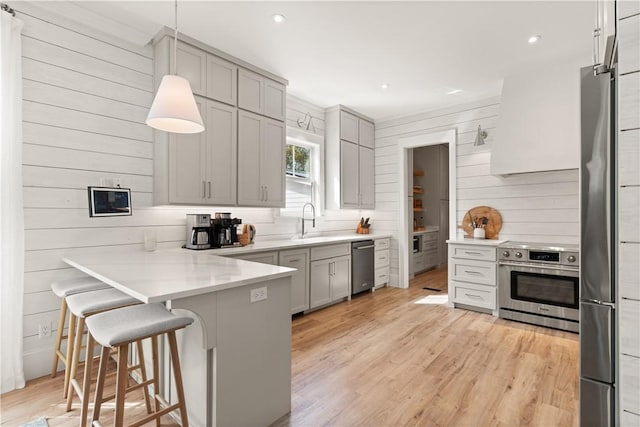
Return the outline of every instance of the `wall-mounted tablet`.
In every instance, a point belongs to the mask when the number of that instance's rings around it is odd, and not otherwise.
[[[88,187],[89,209],[90,217],[117,216],[125,216],[132,215],[131,202],[131,190],[127,188]]]

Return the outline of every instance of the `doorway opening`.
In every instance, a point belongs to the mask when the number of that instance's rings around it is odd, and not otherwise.
[[[403,138],[399,142],[399,151],[401,186],[401,206],[399,242],[399,286],[407,289],[414,272],[424,270],[424,262],[441,264],[446,257],[446,245],[445,241],[456,236],[456,129],[429,133]],[[426,147],[425,152],[437,153],[437,163],[444,162],[448,177],[438,176],[446,181],[438,180],[437,184],[420,179],[428,174],[418,169],[414,172],[414,158],[423,156],[421,147]],[[429,202],[428,206],[438,207],[438,216],[433,211],[431,216],[425,214],[425,198],[427,183],[432,191],[437,192]],[[436,180],[432,169],[428,175],[432,180]],[[435,245],[427,239],[434,239],[438,239]],[[439,230],[435,233],[431,232],[437,226]],[[422,248],[428,249],[421,253]],[[429,243],[425,248],[425,242]]]

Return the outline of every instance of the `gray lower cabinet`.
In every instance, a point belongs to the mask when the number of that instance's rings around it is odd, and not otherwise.
[[[293,314],[305,311],[309,308],[309,249],[293,249],[295,250],[279,251],[279,265],[297,269],[292,278],[291,291],[291,313]]]
[[[239,259],[256,262],[273,265],[278,265],[278,252],[264,252],[245,254],[237,255],[233,255],[229,257]]]
[[[351,259],[350,255],[349,255],[313,261],[311,262],[310,277],[310,308],[316,308],[350,295],[351,279]]]

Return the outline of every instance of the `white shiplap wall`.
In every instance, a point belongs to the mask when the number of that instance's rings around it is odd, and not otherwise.
[[[578,170],[532,173],[507,176],[492,176],[489,172],[489,163],[499,107],[499,99],[495,98],[436,111],[376,122],[375,176],[376,206],[374,217],[378,226],[377,230],[397,234],[399,230],[400,200],[401,196],[398,192],[400,176],[398,169],[398,139],[453,128],[457,129],[457,222],[459,226],[466,211],[475,206],[486,205],[496,208],[503,216],[503,227],[499,237],[517,241],[578,243],[579,234],[578,190]],[[391,250],[391,284],[398,284],[398,240],[393,239]],[[478,125],[489,133],[485,146],[474,147],[473,143]]]
[[[152,98],[152,49],[132,45],[113,36],[59,16],[28,2],[21,2],[13,6],[24,23],[23,38],[24,132],[24,191],[26,236],[25,249],[24,336],[25,374],[28,380],[46,374],[50,371],[53,337],[38,339],[38,324],[51,325],[55,336],[60,302],[49,289],[53,280],[81,275],[61,262],[62,255],[134,247],[141,248],[145,231],[155,229],[159,247],[178,247],[184,242],[186,213],[225,211],[256,225],[259,239],[287,238],[299,231],[298,217],[279,217],[279,210],[225,207],[197,208],[152,207],[152,130],[143,124]],[[132,188],[133,217],[89,218],[86,189],[90,185],[99,185],[102,178],[120,178],[123,186]],[[328,233],[352,232],[361,213],[357,211],[327,212],[313,231]],[[324,134],[324,115],[322,109],[297,98],[288,97],[287,123],[297,128],[296,120],[311,112],[317,134]]]

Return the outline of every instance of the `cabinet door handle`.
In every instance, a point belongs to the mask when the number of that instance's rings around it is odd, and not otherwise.
[[[473,275],[482,275],[482,273],[475,271],[465,270],[465,273]]]
[[[483,254],[479,252],[465,251],[465,254],[470,255],[477,255],[481,256]]]
[[[384,274],[377,276],[380,278],[385,278],[386,275]]]
[[[302,260],[299,258],[295,258],[297,259],[293,259],[289,260],[289,263],[294,263],[299,262]]]
[[[599,65],[599,48],[600,30],[601,29],[597,28],[593,30],[593,65],[595,66]]]
[[[466,293],[465,292],[465,296],[466,296],[472,299],[483,299],[482,297],[477,295]]]
[[[202,194],[202,198],[205,198],[206,196],[206,182],[204,181],[202,181],[202,186],[203,190]]]
[[[212,196],[212,183],[210,180],[208,183],[208,198],[210,199]]]

